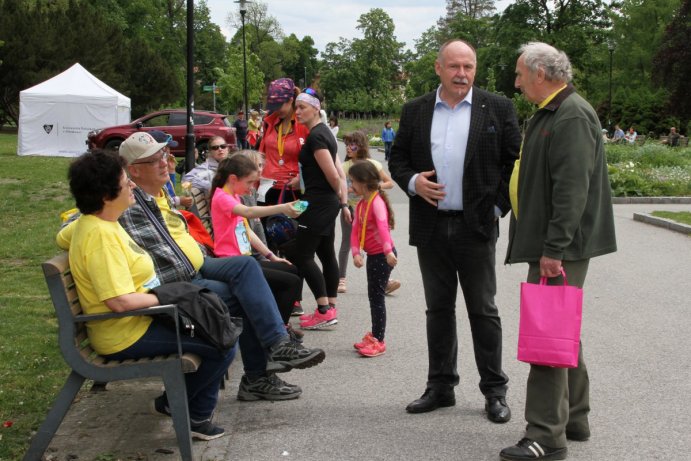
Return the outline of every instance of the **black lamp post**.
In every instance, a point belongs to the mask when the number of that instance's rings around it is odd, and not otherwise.
[[[611,128],[612,124],[611,125],[612,103],[612,81],[613,59],[613,54],[616,46],[613,40],[609,39],[607,43],[609,54],[609,86],[608,109],[608,128]]]
[[[245,117],[249,117],[248,106],[247,77],[246,52],[246,44],[245,21],[245,15],[247,11],[247,4],[252,2],[248,0],[236,0],[235,3],[238,3],[240,9],[242,28],[242,35],[243,57],[243,70],[244,76],[243,85],[244,93],[243,91],[244,101],[244,109]]]
[[[186,143],[185,158],[185,166],[186,171],[193,169],[195,164],[194,153],[195,144],[194,127],[194,26],[194,0],[187,0],[187,14],[186,18],[187,34],[187,58],[186,82],[187,90],[187,127],[185,139]]]

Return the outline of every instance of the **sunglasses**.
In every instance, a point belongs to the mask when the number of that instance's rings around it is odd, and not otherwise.
[[[360,145],[353,143],[349,143],[351,144],[348,144],[349,149],[354,150],[358,150],[359,146]]]
[[[152,164],[159,163],[165,161],[167,161],[170,156],[171,155],[163,151],[161,156],[156,158],[152,158],[151,160],[143,161],[139,161],[132,163],[135,165],[148,164]]]
[[[219,145],[209,146],[210,151],[211,150],[216,150],[229,148],[227,147],[230,145],[226,144],[223,144]]]
[[[310,88],[307,88],[303,90],[303,92],[309,95],[314,96],[316,97],[317,93],[314,89]]]

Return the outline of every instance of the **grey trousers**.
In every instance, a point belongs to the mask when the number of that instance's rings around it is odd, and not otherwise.
[[[552,448],[566,447],[566,431],[582,437],[590,435],[588,416],[590,410],[589,397],[589,381],[581,344],[577,368],[559,368],[531,365],[527,383],[527,392],[525,414],[527,424],[525,437]],[[562,265],[566,274],[568,285],[583,287],[589,263],[588,259],[577,261],[563,261]],[[530,263],[527,281],[531,283],[538,283],[540,278],[539,263]],[[563,277],[548,278],[548,285],[563,284]]]

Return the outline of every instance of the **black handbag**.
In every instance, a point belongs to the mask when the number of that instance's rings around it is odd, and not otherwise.
[[[181,333],[191,337],[199,337],[207,341],[221,351],[226,351],[233,347],[242,331],[242,319],[237,317],[231,317],[223,301],[213,292],[206,288],[195,285],[189,282],[175,282],[166,284],[151,290],[158,297],[160,304],[176,304],[178,311],[178,326]],[[174,329],[174,319],[167,315],[160,315],[159,320]]]

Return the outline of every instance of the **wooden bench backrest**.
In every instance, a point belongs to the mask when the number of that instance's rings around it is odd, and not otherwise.
[[[103,359],[98,356],[91,346],[87,333],[86,322],[74,322],[74,317],[83,313],[82,307],[79,301],[76,286],[69,267],[68,252],[60,254],[43,264],[44,272],[58,320],[59,326],[59,340],[61,349],[66,360],[77,351],[84,361],[96,364],[103,363]]]
[[[213,229],[212,225],[210,212],[209,201],[205,192],[199,189],[192,187],[190,190],[192,198],[193,198],[197,216],[198,216],[204,225],[210,236],[213,238]]]
[[[76,322],[75,317],[84,313],[78,297],[76,286],[69,267],[68,253],[64,252],[45,262],[42,266],[58,321],[58,339],[62,354],[66,362],[72,369],[89,378],[106,382],[102,374],[104,368],[111,368],[124,363],[136,364],[137,360],[117,361],[110,361],[99,355],[91,346],[87,332],[86,322]],[[201,362],[200,358],[194,354],[187,353],[182,355],[182,367],[185,372],[193,372],[197,370]],[[147,359],[141,361],[172,358],[176,358],[176,353],[169,356],[164,356]],[[94,377],[101,374],[99,378]]]

